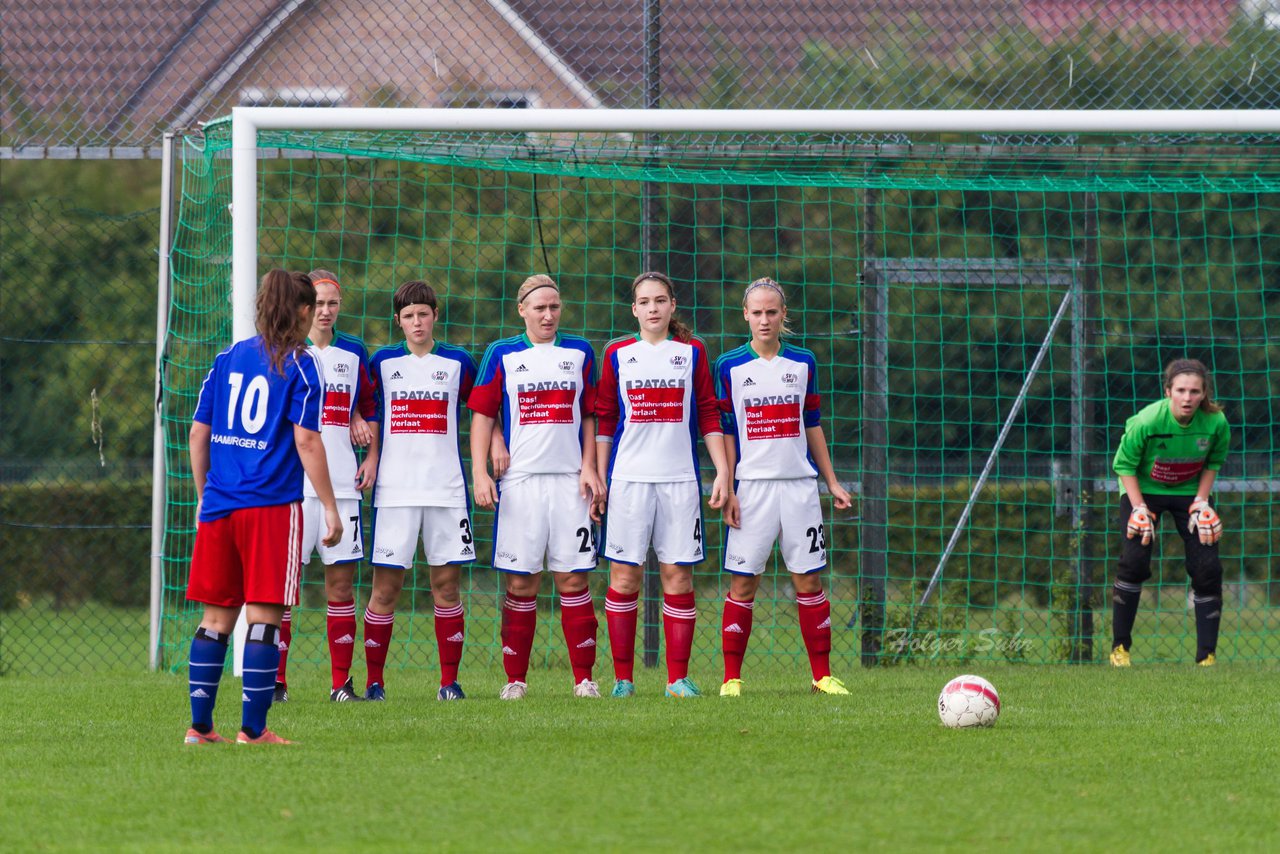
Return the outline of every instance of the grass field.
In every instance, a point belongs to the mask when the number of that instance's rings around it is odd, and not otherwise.
[[[902,668],[847,673],[851,698],[816,697],[806,693],[802,671],[787,665],[755,668],[742,699],[665,700],[655,672],[639,674],[640,696],[631,701],[573,699],[563,669],[534,671],[527,701],[498,702],[499,671],[464,668],[465,703],[437,704],[434,679],[420,671],[393,674],[387,704],[329,705],[326,671],[296,667],[290,703],[272,710],[271,726],[301,743],[293,747],[185,746],[180,742],[188,717],[184,679],[169,674],[0,681],[1,849],[184,849],[188,848],[514,850],[578,848],[664,850],[1089,850],[1275,850],[1280,844],[1274,809],[1274,782],[1280,769],[1275,742],[1280,683],[1276,667],[1159,665],[1131,669],[995,666],[977,668],[1000,689],[1004,713],[992,730],[952,731],[939,727],[933,702],[950,669]],[[227,678],[216,718],[220,732],[233,736],[240,718],[235,682]]]

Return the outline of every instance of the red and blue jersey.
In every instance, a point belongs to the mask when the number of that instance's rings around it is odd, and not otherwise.
[[[582,462],[582,416],[593,416],[596,392],[594,350],[584,338],[559,333],[553,342],[534,344],[523,334],[490,343],[482,361],[476,386],[467,405],[476,412],[499,420],[510,454],[510,466],[503,480],[510,482],[531,474],[580,473]]]
[[[816,362],[813,352],[784,342],[774,359],[766,359],[757,355],[748,343],[724,354],[717,360],[715,368],[717,390],[725,433],[736,439],[738,459],[734,477],[739,480],[787,479],[801,477],[817,477],[817,471],[808,450],[806,429],[821,425],[820,399],[816,383]]]
[[[420,357],[413,354],[405,343],[380,348],[372,357],[370,369],[381,420],[381,453],[373,500],[376,507],[416,506],[468,507],[467,487],[459,446],[459,424],[463,406],[471,395],[477,372],[473,357],[460,347],[437,341],[430,352]]]
[[[321,429],[334,496],[339,499],[358,499],[362,496],[356,487],[357,459],[351,442],[350,427],[352,413],[358,409],[365,421],[378,421],[377,407],[370,378],[367,352],[363,343],[358,338],[336,331],[329,346],[322,348],[310,343],[309,350],[320,364],[324,395]],[[308,478],[304,478],[304,496],[315,497],[316,493]]]
[[[202,498],[200,516],[202,522],[214,521],[238,509],[286,504],[302,499],[304,471],[295,446],[293,424],[319,433],[324,396],[319,366],[309,350],[285,357],[283,375],[272,369],[260,335],[237,343],[218,354],[202,386],[193,419],[211,427],[210,467]]]
[[[604,352],[595,409],[598,420],[598,438],[613,442],[608,474],[611,479],[645,482],[672,482],[698,479],[697,436],[721,432],[719,410],[705,344],[695,337],[688,343],[669,338],[654,345],[635,335],[611,341]]]

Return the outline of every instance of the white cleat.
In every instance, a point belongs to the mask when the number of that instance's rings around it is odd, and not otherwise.
[[[595,681],[585,679],[574,686],[574,697],[600,698],[601,696],[598,685]]]
[[[527,688],[527,683],[520,681],[506,683],[501,690],[499,696],[500,700],[520,700],[526,698]]]

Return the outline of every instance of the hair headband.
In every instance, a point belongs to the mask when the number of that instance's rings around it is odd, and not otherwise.
[[[340,284],[335,280],[327,278],[313,279],[311,283],[315,286],[326,283],[332,285],[339,290],[341,289]]]
[[[537,290],[543,288],[551,288],[555,290],[559,293],[558,286],[550,282],[546,283],[540,283],[528,290],[523,296],[519,297],[518,302],[521,303],[531,294]]]

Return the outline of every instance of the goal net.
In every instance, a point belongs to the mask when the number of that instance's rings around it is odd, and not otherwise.
[[[184,441],[199,384],[215,353],[253,324],[243,291],[269,266],[334,269],[343,283],[340,328],[375,348],[396,341],[390,294],[405,279],[425,278],[442,296],[438,336],[479,356],[489,342],[521,331],[513,294],[526,275],[547,271],[559,282],[565,307],[561,328],[602,345],[634,330],[628,284],[641,270],[662,269],[677,282],[680,315],[717,356],[746,340],[740,299],[746,282],[770,275],[786,288],[795,341],[818,358],[823,422],[838,477],[855,496],[850,512],[825,507],[835,653],[843,662],[1098,661],[1109,651],[1110,595],[1121,530],[1111,461],[1126,418],[1160,396],[1163,363],[1187,355],[1211,367],[1233,431],[1231,454],[1220,476],[1216,504],[1229,530],[1223,548],[1227,587],[1220,659],[1275,660],[1272,569],[1280,552],[1276,400],[1280,398],[1280,292],[1274,283],[1280,248],[1280,163],[1272,134],[1125,130],[1045,123],[1048,132],[926,128],[857,133],[827,124],[781,132],[762,113],[756,131],[588,126],[534,132],[260,128],[251,183],[255,230],[235,243],[231,122],[224,120],[182,140],[171,266],[173,292],[163,380],[167,455],[162,653],[168,666],[180,666],[196,612],[182,599],[195,510]],[[1195,644],[1180,542],[1164,520],[1138,626],[1144,660],[1189,661]],[[491,514],[475,509],[482,559],[463,574],[468,662],[497,664],[501,578],[487,565]],[[770,565],[759,595],[749,656],[804,660],[792,589],[781,563]],[[708,560],[694,570],[699,615],[693,674],[718,679],[720,613],[725,592],[718,518],[708,510]],[[420,564],[407,575],[389,667],[434,667],[435,651],[426,567]],[[290,661],[326,661],[323,573],[317,560],[307,568]],[[540,619],[534,664],[563,664],[558,621]],[[660,608],[649,585],[640,651],[659,661]],[[590,581],[600,609],[608,574],[605,562]],[[250,253],[232,292],[232,260]],[[356,600],[363,607],[369,576],[364,567]]]

